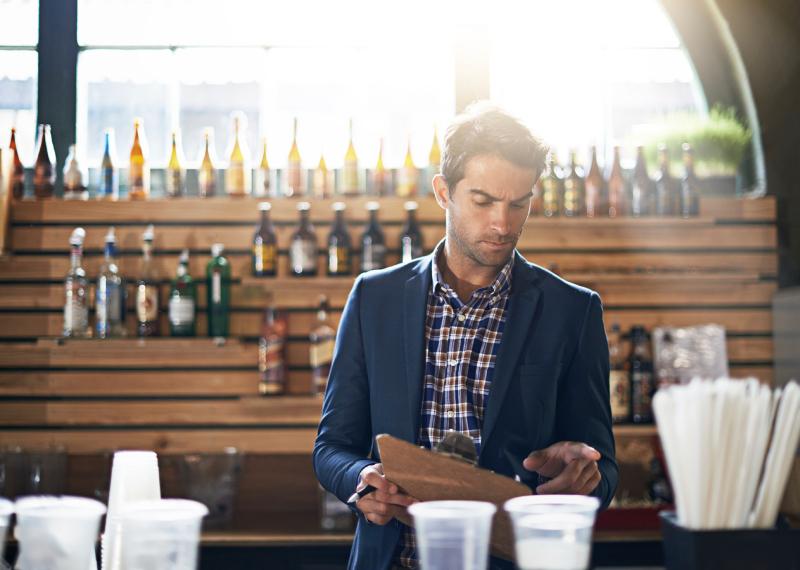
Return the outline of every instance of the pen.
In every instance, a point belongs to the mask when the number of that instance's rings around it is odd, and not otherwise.
[[[368,485],[361,490],[352,494],[348,499],[346,504],[354,504],[360,499],[376,490],[376,488],[370,485]]]

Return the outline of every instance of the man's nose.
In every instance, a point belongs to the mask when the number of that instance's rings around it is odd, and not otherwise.
[[[509,208],[503,204],[496,204],[492,210],[491,227],[492,231],[501,236],[507,236],[511,231],[511,222]]]

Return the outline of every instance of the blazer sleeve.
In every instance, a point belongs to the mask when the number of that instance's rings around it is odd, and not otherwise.
[[[324,399],[321,419],[313,450],[313,466],[318,479],[323,486],[344,502],[355,490],[360,472],[363,468],[376,462],[367,458],[371,447],[371,428],[369,391],[365,366],[364,351],[361,323],[361,298],[362,280],[360,276],[355,282],[345,306],[338,330],[335,349]]]
[[[615,456],[615,446],[612,428],[609,393],[609,360],[608,345],[603,322],[601,299],[596,292],[591,292],[575,354],[559,389],[557,416],[557,428],[559,441],[578,441],[594,447],[602,456],[598,464],[602,479],[592,494],[601,500],[601,508],[606,508],[614,496],[618,479],[618,467]]]

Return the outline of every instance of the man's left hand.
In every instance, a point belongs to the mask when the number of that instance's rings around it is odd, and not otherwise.
[[[570,494],[589,495],[601,481],[601,476],[597,462],[601,459],[601,454],[593,448],[580,442],[558,442],[546,448],[532,452],[523,462],[523,467],[551,480],[538,486],[536,490],[536,494]]]

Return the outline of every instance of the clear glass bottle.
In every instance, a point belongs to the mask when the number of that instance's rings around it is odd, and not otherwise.
[[[184,166],[185,162],[180,142],[179,131],[176,130],[171,133],[171,147],[170,156],[166,171],[166,195],[169,197],[181,197],[185,192],[185,182],[186,174]]]
[[[596,146],[592,146],[589,170],[585,179],[585,213],[587,217],[597,217],[603,210],[607,210],[606,200],[604,200],[604,179],[597,160],[597,150]]]
[[[159,282],[152,256],[154,237],[154,227],[149,225],[143,235],[142,260],[139,278],[137,282],[136,295],[137,333],[139,337],[147,337],[158,336],[160,331],[159,314]]]
[[[665,145],[660,145],[658,150],[659,162],[659,168],[655,176],[655,215],[660,216],[677,216],[679,209],[678,201],[679,195],[675,179],[670,175],[670,161],[668,149]]]
[[[420,257],[424,254],[424,246],[423,237],[416,215],[418,206],[417,202],[412,201],[408,201],[403,205],[407,213],[407,219],[400,238],[401,252],[401,261],[404,263]]]
[[[329,170],[323,155],[321,155],[320,160],[317,167],[313,173],[312,188],[314,197],[318,199],[327,199],[330,195]]]
[[[364,232],[361,237],[361,271],[363,272],[382,268],[386,266],[386,249],[384,235],[378,219],[378,213],[380,206],[378,202],[371,201],[366,204],[366,207],[369,212],[369,222]]]
[[[651,186],[652,182],[648,175],[644,149],[642,146],[638,146],[635,166],[632,180],[630,206],[630,215],[634,217],[647,216],[653,214],[653,194]]]
[[[349,142],[344,159],[342,172],[341,193],[345,195],[356,195],[360,193],[359,180],[358,160],[353,141],[353,122],[350,118],[349,125]]]
[[[231,268],[227,258],[223,257],[224,246],[218,243],[212,245],[211,251],[212,259],[208,262],[206,272],[207,284],[207,300],[208,336],[215,338],[225,338],[229,335],[230,307]]]
[[[265,310],[262,332],[259,342],[259,356],[258,360],[259,374],[259,393],[264,396],[282,395],[286,390],[287,378],[287,364],[286,353],[288,326],[285,314],[277,312],[271,303]]]
[[[189,272],[189,249],[184,249],[181,254],[175,278],[172,280],[168,302],[168,318],[170,329],[170,335],[174,337],[194,337],[196,333],[196,286]]]
[[[609,174],[607,186],[608,186],[607,195],[608,199],[607,216],[613,218],[628,215],[627,206],[625,181],[621,165],[621,151],[619,146],[614,146],[613,153],[612,167]]]
[[[104,261],[101,267],[97,280],[95,300],[96,318],[96,324],[95,329],[97,337],[102,338],[121,337],[125,335],[125,319],[127,299],[125,283],[120,274],[116,259],[116,244],[115,227],[110,227],[105,238]]]
[[[680,204],[680,215],[685,218],[699,216],[699,182],[695,174],[693,152],[691,146],[685,142],[682,146],[685,173],[681,181]]]
[[[310,204],[307,202],[300,202],[297,206],[300,216],[299,227],[294,233],[291,240],[289,255],[290,259],[290,267],[292,275],[300,277],[312,276],[316,276],[317,272],[317,241],[316,234],[310,220]]]
[[[350,235],[347,229],[345,218],[345,209],[346,207],[344,202],[335,202],[332,206],[335,216],[327,242],[327,274],[330,276],[345,276],[350,275],[352,268],[352,247]]]
[[[273,225],[270,217],[271,203],[267,202],[259,202],[260,220],[253,237],[251,263],[252,275],[259,277],[273,277],[277,275],[278,256],[277,245],[277,240]]]
[[[76,145],[72,144],[69,148],[63,171],[63,198],[66,200],[87,200],[89,195],[88,188],[84,183],[87,179],[77,157]]]
[[[655,389],[653,374],[653,362],[650,347],[645,329],[641,326],[634,326],[631,330],[631,350],[628,362],[630,375],[632,418],[633,423],[642,424],[652,423],[653,419],[652,408],[652,399]]]
[[[118,170],[116,167],[117,158],[115,149],[114,130],[109,128],[105,130],[104,137],[104,149],[100,169],[100,183],[97,196],[99,199],[112,200],[118,200],[119,194],[119,181]]]
[[[382,196],[388,194],[390,190],[389,186],[391,181],[390,173],[386,170],[383,159],[383,137],[380,140],[377,160],[376,165],[372,173],[372,184],[371,193],[376,196]]]
[[[336,332],[328,322],[329,307],[327,296],[321,295],[319,301],[316,324],[310,334],[310,364],[312,371],[312,393],[320,395],[325,393],[332,360],[333,358]]]
[[[65,295],[63,329],[62,333],[64,337],[84,338],[89,336],[89,321],[88,300],[89,286],[85,271],[82,266],[83,246],[86,233],[83,228],[76,228],[72,233],[69,241],[71,250],[70,259],[70,269],[65,279]]]

